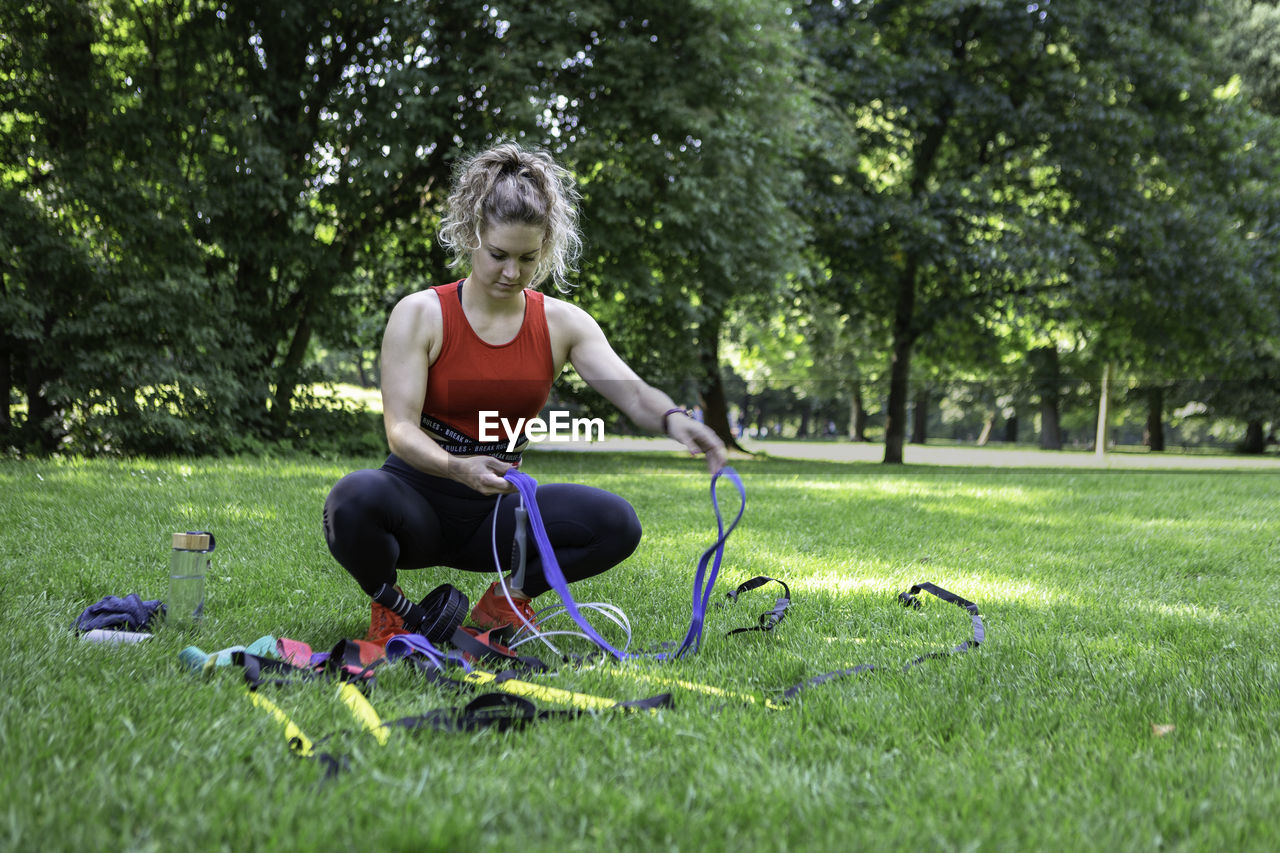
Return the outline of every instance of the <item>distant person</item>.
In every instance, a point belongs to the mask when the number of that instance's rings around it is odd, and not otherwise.
[[[352,472],[335,484],[324,506],[324,533],[331,552],[371,599],[371,624],[365,639],[377,642],[420,625],[427,614],[398,584],[398,571],[441,566],[478,572],[495,572],[493,535],[496,512],[496,549],[504,558],[512,553],[514,530],[515,488],[503,475],[520,462],[526,439],[508,453],[507,441],[481,442],[480,412],[493,412],[510,423],[537,417],[565,363],[642,429],[670,435],[694,454],[703,454],[713,474],[725,464],[725,447],[713,431],[674,405],[670,396],[642,381],[614,351],[596,321],[579,307],[534,289],[549,278],[564,293],[581,244],[573,177],[546,153],[505,142],[470,158],[459,167],[438,236],[451,255],[451,266],[467,268],[465,279],[413,293],[396,304],[385,329],[381,353],[384,423],[390,454],[380,468]],[[537,502],[559,565],[570,582],[604,572],[629,556],[640,542],[641,528],[632,505],[617,495],[582,484],[538,485]],[[530,548],[524,586],[510,590],[515,610],[494,582],[476,603],[470,615],[477,628],[488,629],[534,621],[531,600],[549,589],[536,548]]]

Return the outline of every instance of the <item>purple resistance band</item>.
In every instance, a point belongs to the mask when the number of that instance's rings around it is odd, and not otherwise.
[[[712,476],[710,489],[711,499],[717,522],[718,534],[716,541],[702,555],[699,561],[693,587],[693,607],[689,629],[679,648],[672,654],[661,653],[651,656],[658,659],[679,658],[692,649],[695,653],[699,649],[706,612],[723,557],[725,543],[743,515],[746,499],[745,488],[733,468],[725,467]],[[536,480],[512,467],[504,476],[516,486],[522,497],[531,530],[541,558],[544,577],[561,598],[566,610],[574,621],[593,642],[620,660],[650,656],[630,654],[617,649],[609,643],[586,621],[573,598],[548,538],[536,502]],[[740,501],[736,517],[726,529],[716,495],[716,482],[722,474],[728,477],[739,493]]]

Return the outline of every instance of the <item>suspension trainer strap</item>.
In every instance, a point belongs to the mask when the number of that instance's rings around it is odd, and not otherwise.
[[[491,685],[504,692],[530,699],[536,699],[570,705],[581,710],[599,711],[609,709],[618,703],[614,700],[523,681],[515,677],[515,672],[493,673],[480,670],[474,670],[464,676],[463,681],[473,685]]]
[[[876,670],[877,666],[873,664],[861,664],[854,667],[825,673],[811,678],[790,687],[781,695],[781,701],[786,702],[791,700],[804,689],[820,685],[829,681]]]
[[[906,592],[898,594],[903,605],[917,609],[921,606],[917,594],[923,590],[946,602],[957,605],[968,612],[971,617],[973,636],[971,640],[967,640],[954,648],[952,653],[960,653],[979,646],[985,639],[985,629],[977,605],[931,583],[921,582]],[[937,655],[928,655],[914,662],[932,657]]]
[[[316,679],[320,673],[315,669],[296,666],[289,662],[258,656],[242,651],[232,653],[232,661],[234,665],[243,667],[246,684],[252,692],[264,684],[279,686],[287,686]]]
[[[570,617],[594,643],[619,659],[625,659],[626,654],[612,646],[590,625],[582,614],[568,589],[567,582],[559,566],[545,529],[536,500],[536,480],[512,467],[504,476],[515,485],[522,498],[522,503],[528,514],[527,520],[541,559],[544,578],[560,597]]]
[[[763,576],[756,576],[739,585],[737,589],[726,593],[726,597],[735,602],[741,593],[755,589],[771,582],[779,584],[783,588],[784,596],[776,599],[774,608],[758,616],[758,625],[734,629],[726,633],[726,636],[747,632],[756,631],[768,632],[774,629],[784,618],[791,604],[791,595],[788,585],[779,579]]]
[[[426,729],[442,732],[470,732],[492,727],[500,731],[522,726],[537,720],[559,717],[572,718],[582,713],[577,710],[539,710],[531,701],[509,693],[487,693],[476,698],[462,708],[448,708],[436,709],[421,715],[406,717],[387,722],[385,726],[395,726],[411,731]]]
[[[455,663],[466,669],[470,669],[470,663],[459,653],[446,651],[436,647],[428,638],[420,634],[400,634],[392,637],[386,642],[385,651],[388,659],[392,661],[407,657],[416,664],[420,660],[427,662],[435,669],[442,669],[449,663]]]
[[[912,660],[903,667],[905,671],[930,659],[946,657],[978,648],[985,640],[985,630],[979,610],[975,604],[932,583],[922,582],[912,586],[909,591],[898,594],[898,600],[903,606],[915,609],[922,607],[917,593],[927,592],[948,603],[954,604],[970,614],[973,636],[955,647],[949,652],[937,652],[927,653]],[[781,701],[787,702],[803,690],[839,678],[860,674],[878,669],[875,664],[861,664],[854,667],[830,672],[808,679],[789,688],[782,694]]]
[[[316,752],[314,743],[289,716],[286,712],[259,692],[249,689],[246,694],[252,704],[268,713],[275,721],[283,727],[291,752],[300,757],[316,760],[324,766],[324,781],[329,780],[348,767],[348,759],[344,756],[336,756],[327,752]]]

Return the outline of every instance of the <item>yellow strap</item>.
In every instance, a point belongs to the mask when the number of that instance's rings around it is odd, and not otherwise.
[[[753,704],[761,704],[772,710],[787,710],[789,705],[775,702],[771,699],[733,691],[711,685],[688,681],[683,679],[666,677],[653,674],[640,674],[617,667],[603,667],[596,671],[604,672],[633,680],[639,680],[677,686],[690,691],[727,699],[732,699]]]
[[[383,724],[375,710],[362,693],[351,682],[343,682],[339,689],[339,696],[355,718],[380,744],[385,746],[389,737],[389,732]]]
[[[508,679],[496,684],[496,675],[482,670],[473,670],[461,679],[470,684],[479,685],[493,684],[497,689],[516,695],[569,705],[589,710],[606,710],[612,708],[618,704],[616,700],[536,684],[515,679]]]
[[[313,753],[314,748],[313,743],[289,717],[284,711],[260,693],[252,691],[248,691],[249,700],[257,707],[264,709],[279,723],[284,726],[290,749],[304,757],[310,757]]]

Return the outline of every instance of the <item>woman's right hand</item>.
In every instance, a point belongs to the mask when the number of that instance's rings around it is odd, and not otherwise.
[[[516,491],[516,486],[503,476],[512,466],[495,458],[487,456],[476,456],[464,457],[450,456],[448,464],[448,473],[450,478],[467,486],[483,495],[508,494]]]

